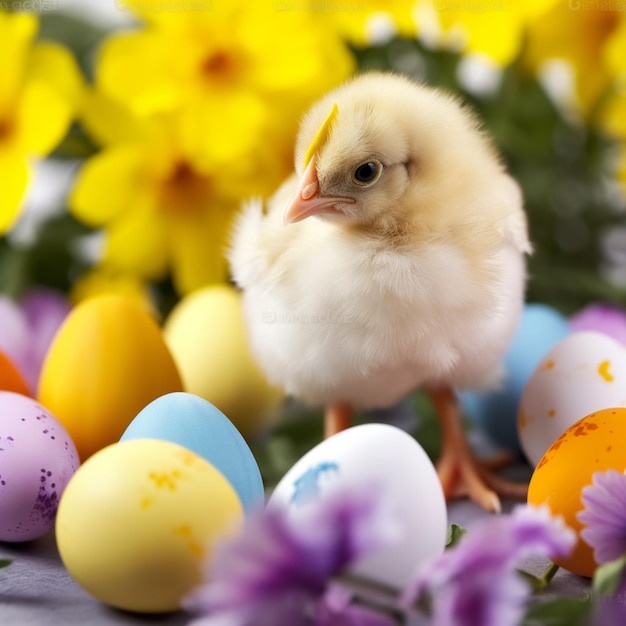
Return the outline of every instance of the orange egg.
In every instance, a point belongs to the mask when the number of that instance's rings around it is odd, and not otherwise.
[[[0,390],[10,391],[22,394],[23,395],[30,396],[31,394],[25,381],[20,372],[9,358],[0,350]]]
[[[574,423],[552,444],[535,469],[529,485],[528,502],[535,505],[547,504],[553,514],[562,515],[567,524],[579,534],[583,526],[577,519],[577,514],[584,508],[581,498],[583,488],[592,484],[593,474],[611,469],[623,472],[626,468],[626,408],[608,408],[591,414]],[[554,561],[560,566],[576,574],[591,577],[597,567],[592,549],[579,535],[578,543],[569,558]]]
[[[139,411],[156,398],[167,393],[184,390],[178,370],[161,334],[158,324],[142,307],[129,299],[116,295],[104,295],[87,300],[75,307],[65,320],[48,351],[40,377],[38,400],[57,417],[69,432],[83,461],[100,449],[119,440],[125,429]]]

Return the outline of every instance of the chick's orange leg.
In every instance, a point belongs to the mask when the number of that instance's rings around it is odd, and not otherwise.
[[[470,447],[464,432],[454,392],[448,388],[437,388],[428,392],[441,423],[443,438],[443,445],[437,469],[447,499],[456,495],[466,495],[487,510],[498,512],[502,509],[498,494],[503,496],[524,499],[528,486],[509,482],[489,472],[475,457]]]
[[[333,404],[326,407],[324,423],[324,436],[327,438],[350,427],[351,425],[354,412],[351,406],[346,404]]]

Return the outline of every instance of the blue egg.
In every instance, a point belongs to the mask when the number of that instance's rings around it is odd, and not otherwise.
[[[263,504],[264,500],[264,488],[258,465],[249,447],[237,429],[223,413],[209,402],[193,394],[182,392],[176,392],[161,396],[150,403],[135,417],[121,437],[120,441],[135,439],[157,439],[166,440],[183,446],[205,459],[221,472],[231,484],[238,495],[245,510],[249,511]]]
[[[517,431],[517,413],[522,392],[528,380],[544,355],[561,340],[571,333],[567,318],[551,307],[541,304],[526,304],[516,334],[504,360],[505,374],[502,387],[498,390],[483,392],[464,391],[459,394],[462,409],[466,415],[492,439],[494,443],[517,452],[521,452]]]

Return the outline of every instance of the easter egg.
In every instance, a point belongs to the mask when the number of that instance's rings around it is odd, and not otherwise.
[[[535,469],[529,485],[528,502],[535,505],[547,504],[553,514],[563,516],[565,523],[578,533],[583,527],[576,517],[583,508],[581,497],[582,489],[593,483],[593,473],[613,469],[623,473],[626,469],[626,408],[607,408],[588,415],[571,426],[552,444]],[[574,573],[591,578],[597,566],[594,559],[592,549],[580,536],[572,554],[566,559],[554,560],[557,564]]]
[[[245,509],[250,510],[264,503],[264,489],[259,468],[250,449],[241,435],[226,416],[209,402],[193,394],[182,392],[175,392],[158,398],[146,406],[133,420],[122,436],[121,441],[144,438],[163,439],[186,447],[208,461],[227,478],[237,493]]]
[[[504,359],[504,377],[501,384],[497,389],[484,391],[462,391],[459,395],[463,411],[497,444],[514,451],[521,451],[517,428],[518,407],[523,390],[534,370],[542,358],[550,349],[571,332],[567,319],[556,310],[544,304],[531,303],[525,306],[517,331]]]
[[[519,436],[524,452],[531,464],[536,465],[550,445],[571,425],[588,414],[609,407],[626,407],[626,347],[607,335],[592,331],[576,332],[564,339],[545,355],[533,373],[524,390],[520,402],[518,422]]]
[[[28,386],[23,377],[17,368],[5,353],[0,350],[0,390],[12,391],[24,395],[31,395]]]
[[[350,572],[400,589],[406,585],[417,566],[441,554],[445,546],[447,527],[446,503],[440,482],[434,467],[426,453],[413,437],[393,426],[382,424],[366,424],[347,429],[325,440],[310,451],[290,469],[276,487],[268,502],[268,507],[282,507],[294,521],[334,494],[354,489],[378,489],[399,524],[400,532],[396,542],[366,557],[350,568]]]
[[[62,324],[51,345],[43,365],[38,393],[39,401],[50,409],[69,431],[83,460],[107,445],[118,441],[125,429],[140,410],[150,402],[163,394],[183,389],[180,376],[155,320],[136,303],[117,295],[103,295],[86,301],[75,307]]]
[[[51,413],[31,398],[12,392],[0,391],[0,541],[19,542],[35,539],[50,531],[54,526],[59,500],[67,484],[79,465],[78,454],[69,434]]]
[[[84,589],[104,603],[129,611],[155,613],[174,611],[180,607],[182,599],[202,581],[202,569],[216,540],[240,527],[243,515],[241,504],[233,488],[220,472],[196,454],[176,444],[161,440],[131,440],[106,447],[88,459],[78,470],[68,485],[59,505],[56,527],[57,544],[62,561],[71,575]]]
[[[282,393],[270,386],[251,353],[242,311],[241,295],[234,288],[227,286],[211,286],[192,293],[181,300],[168,317],[164,326],[165,339],[179,367],[186,391],[201,396],[220,409],[246,438],[254,436],[268,426],[277,417],[277,410],[282,398]]]

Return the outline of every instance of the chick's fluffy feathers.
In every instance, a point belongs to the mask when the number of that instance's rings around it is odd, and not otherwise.
[[[530,251],[520,190],[505,171],[489,139],[481,132],[475,117],[450,96],[398,76],[374,73],[363,75],[333,91],[316,103],[303,121],[296,146],[295,172],[263,207],[261,200],[248,203],[237,224],[230,256],[234,279],[244,292],[244,308],[253,349],[270,380],[291,395],[313,404],[347,403],[358,408],[388,406],[421,385],[480,386],[497,381],[500,362],[513,333],[523,302],[525,277],[524,254]],[[313,217],[285,226],[282,218],[302,175],[304,154],[335,101],[340,109],[329,134],[315,156],[321,193],[356,198],[343,214]],[[379,181],[366,189],[356,189],[349,172],[368,159],[377,159],[385,167]]]

